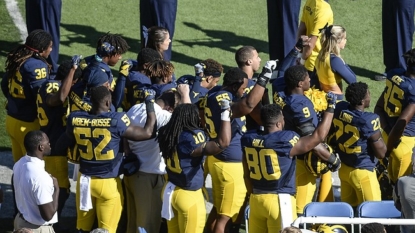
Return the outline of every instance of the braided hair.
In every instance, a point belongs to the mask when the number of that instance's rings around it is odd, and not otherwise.
[[[178,140],[181,133],[186,130],[193,131],[191,130],[199,129],[200,118],[199,117],[198,107],[193,104],[179,104],[175,109],[172,114],[170,121],[164,126],[160,128],[158,135],[158,140],[160,148],[163,158],[167,159],[171,158],[176,149],[176,145],[178,144]]]
[[[127,52],[130,47],[129,46],[127,42],[118,34],[112,34],[108,32],[100,37],[98,40],[96,49],[98,54],[102,56],[101,57],[105,56],[112,57],[110,56],[115,56],[117,54],[123,54]],[[105,54],[100,53],[102,47],[104,43],[108,43],[108,44],[113,47]]]
[[[48,32],[38,29],[31,32],[26,39],[25,44],[19,46],[7,54],[7,58],[5,63],[7,75],[8,79],[12,78],[19,69],[24,62],[31,57],[34,56],[38,58],[46,63],[50,70],[51,66],[42,55],[39,54],[48,49],[52,41],[52,36]]]

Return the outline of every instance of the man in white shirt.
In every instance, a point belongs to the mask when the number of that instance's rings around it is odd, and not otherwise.
[[[138,232],[138,227],[144,228],[148,232],[159,232],[161,221],[161,216],[162,202],[161,197],[162,189],[165,183],[166,165],[161,155],[157,139],[155,138],[145,141],[129,141],[126,144],[125,153],[131,156],[135,156],[138,158],[140,165],[138,172],[130,176],[124,176],[125,194],[127,201],[127,216],[128,220],[127,229],[127,233],[134,233]],[[156,101],[154,106],[157,122],[157,131],[168,122],[175,107],[179,103],[181,98],[179,92],[164,92]],[[142,103],[133,106],[127,113],[133,125],[143,126],[146,121],[146,105]],[[187,87],[187,97],[189,96]]]
[[[58,221],[57,216],[59,189],[57,179],[53,177],[45,171],[45,167],[44,156],[50,155],[51,149],[48,136],[40,130],[31,131],[24,137],[24,144],[27,154],[16,163],[13,168],[13,181],[18,213],[15,218],[14,225],[14,229],[26,228],[30,229],[35,233],[49,233],[54,232],[52,225]]]

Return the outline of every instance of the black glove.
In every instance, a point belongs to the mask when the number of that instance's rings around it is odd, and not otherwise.
[[[145,88],[143,92],[144,92],[144,96],[146,105],[146,108],[147,112],[152,112],[156,111],[154,109],[155,96],[156,94],[155,90],[149,88]]]
[[[328,167],[331,172],[334,172],[339,170],[341,166],[341,161],[338,155],[339,154],[332,153],[329,158],[327,162],[328,163]]]
[[[337,99],[337,95],[331,92],[329,92],[329,94],[328,92],[326,96],[327,104],[327,109],[326,111],[333,113],[335,108]]]

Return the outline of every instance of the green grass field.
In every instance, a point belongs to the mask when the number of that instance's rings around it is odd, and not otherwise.
[[[175,34],[174,36],[172,61],[176,68],[176,76],[193,73],[193,65],[201,60],[212,58],[223,64],[226,70],[236,65],[234,61],[234,52],[243,45],[251,45],[257,48],[264,64],[268,57],[267,14],[265,2],[256,0],[223,1],[217,0],[205,1],[193,0],[179,0]],[[68,59],[74,54],[81,54],[86,56],[94,53],[96,41],[101,34],[108,32],[123,34],[132,49],[122,58],[135,58],[139,49],[139,1],[129,1],[91,0],[87,1],[71,0],[63,2],[61,26],[60,61]],[[383,72],[383,58],[381,32],[381,1],[376,0],[356,1],[350,0],[344,1],[330,0],[334,13],[334,23],[343,25],[347,31],[348,42],[342,56],[358,76],[358,80],[368,82],[372,96],[372,109],[380,93],[384,86],[384,82],[378,82],[370,80],[376,73]],[[5,7],[5,1],[0,1],[0,20],[2,25],[0,29],[0,75],[3,76],[5,57],[8,52],[18,45],[20,36]],[[0,150],[9,150],[10,142],[5,130],[5,110],[0,110]],[[19,7],[24,17],[24,0],[17,0]],[[4,96],[0,94],[0,101],[2,106],[5,101]]]

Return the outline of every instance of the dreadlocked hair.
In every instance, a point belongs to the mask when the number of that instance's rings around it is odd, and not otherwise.
[[[345,95],[346,99],[350,104],[352,106],[357,106],[362,104],[362,101],[365,97],[367,93],[368,87],[368,86],[366,83],[362,82],[357,82],[351,84],[347,87]]]
[[[415,49],[410,49],[412,50],[407,51],[403,56],[406,62],[407,68],[407,72],[408,72],[413,75],[415,75]]]
[[[200,122],[199,118],[199,114],[197,106],[193,104],[179,104],[175,109],[172,114],[171,118],[168,123],[164,126],[160,128],[158,135],[158,140],[160,148],[163,158],[167,159],[172,157],[173,154],[176,150],[176,146],[178,142],[179,137],[182,132],[187,130],[191,131],[199,128],[199,124]]]
[[[174,69],[174,68],[173,64],[167,61],[161,60],[156,60],[150,63],[149,63],[144,72],[145,75],[150,78],[153,84],[157,84],[160,83],[163,78],[169,77],[173,75]]]
[[[332,53],[339,57],[340,57],[340,49],[339,44],[346,36],[346,32],[345,28],[339,25],[331,25],[322,31],[321,36],[320,43],[321,41],[321,49],[319,53],[317,58],[318,62],[325,62],[325,59]]]
[[[103,43],[107,42],[108,43],[115,48],[108,54],[109,57],[113,56],[117,54],[123,54],[127,52],[130,47],[129,46],[127,42],[118,34],[112,34],[109,32],[100,37],[98,40],[97,45],[97,50],[99,50]]]
[[[52,41],[52,36],[48,32],[38,29],[31,32],[28,36],[24,45],[19,46],[7,54],[7,58],[5,63],[7,75],[8,79],[12,78],[19,69],[24,62],[31,57],[34,56],[45,62],[48,66],[50,71],[51,65],[45,60],[47,59],[43,57],[39,54],[41,53],[49,48],[50,44]]]

